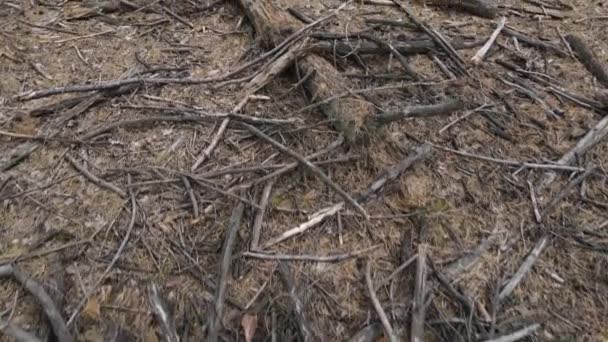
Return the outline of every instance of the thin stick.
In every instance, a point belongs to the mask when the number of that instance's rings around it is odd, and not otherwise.
[[[219,263],[218,278],[214,301],[214,307],[210,314],[208,324],[209,330],[207,340],[213,342],[217,342],[219,338],[219,332],[223,316],[224,306],[228,276],[231,267],[233,250],[236,240],[238,230],[240,226],[244,210],[244,205],[240,202],[233,210],[227,228],[222,251],[222,256]]]
[[[230,117],[223,119],[218,129],[209,145],[205,148],[192,166],[191,171],[193,172],[209,158],[223,136],[225,131],[230,123]]]
[[[259,241],[260,239],[261,229],[270,195],[274,184],[274,180],[270,180],[265,186],[262,192],[259,203],[260,208],[257,212],[252,229],[252,239],[250,249],[254,251],[258,249]]]
[[[361,255],[366,254],[377,249],[379,245],[374,246],[359,250],[348,253],[322,256],[303,254],[296,255],[280,254],[272,254],[261,252],[244,252],[242,255],[246,257],[269,260],[294,261],[306,261],[328,263],[335,263],[360,256]]]
[[[180,340],[171,314],[167,305],[160,292],[159,287],[153,283],[148,286],[149,301],[156,318],[159,321],[163,335],[163,340],[166,342],[179,342]]]
[[[135,197],[132,188],[129,188],[129,192],[130,200],[132,205],[131,212],[131,217],[127,231],[119,247],[108,265],[100,277],[90,290],[82,299],[78,304],[75,309],[67,323],[68,326],[72,324],[82,309],[86,304],[88,300],[90,295],[98,288],[108,275],[120,257],[128,242],[134,226],[136,218],[137,210],[137,205]],[[132,176],[128,175],[128,183],[131,184],[131,177]]]
[[[290,269],[288,265],[285,261],[279,261],[279,270],[282,276],[290,298],[293,304],[293,309],[297,319],[299,330],[303,340],[306,342],[317,341],[317,339],[305,311],[305,306],[303,302],[297,294],[297,288]]]
[[[532,334],[538,330],[542,326],[536,323],[523,328],[514,332],[510,334],[501,336],[496,338],[486,340],[483,342],[512,342],[519,341]]]
[[[382,324],[385,332],[385,336],[389,339],[390,342],[396,342],[400,341],[397,335],[395,334],[386,314],[383,309],[381,304],[378,299],[375,291],[371,275],[371,260],[368,260],[366,264],[365,273],[365,278],[371,302],[376,312],[379,317]]]
[[[331,180],[321,169],[297,153],[293,151],[259,130],[255,127],[245,123],[240,124],[255,135],[265,140],[281,152],[294,158],[309,170],[316,175],[326,184],[340,195],[343,199],[354,207],[367,219],[368,215],[364,208],[358,203],[338,185]]]
[[[497,38],[504,27],[506,22],[506,18],[502,17],[497,27],[488,40],[480,50],[475,54],[471,60],[473,64],[478,65],[482,63],[485,56],[492,46]]]
[[[465,157],[482,160],[501,164],[515,166],[530,168],[543,169],[555,170],[564,171],[584,171],[584,168],[558,164],[542,164],[530,163],[507,159],[501,159],[479,155],[478,155],[463,151],[451,149],[449,148],[436,145],[429,143],[432,146],[437,149],[456,154]],[[605,121],[608,123],[608,116]]]
[[[291,237],[302,233],[310,228],[315,226],[321,222],[326,218],[334,215],[338,212],[344,208],[344,202],[340,202],[329,207],[324,208],[311,215],[309,220],[293,228],[286,231],[277,237],[271,240],[264,244],[263,248],[266,249]]]
[[[424,242],[418,246],[417,268],[416,272],[412,319],[411,326],[411,335],[410,342],[420,342],[425,341],[424,332],[425,315],[426,313],[425,301],[427,292],[426,286],[427,270],[427,251],[428,247]]]
[[[499,302],[502,301],[511,294],[513,290],[517,287],[524,277],[532,268],[547,245],[549,240],[548,236],[546,235],[540,238],[522,264],[513,276],[505,285],[499,293],[498,298]]]
[[[90,172],[82,165],[77,162],[73,157],[68,154],[65,154],[64,158],[77,170],[86,178],[93,183],[102,188],[112,191],[117,194],[123,198],[127,196],[125,192],[121,189],[114,185],[101,179]]]

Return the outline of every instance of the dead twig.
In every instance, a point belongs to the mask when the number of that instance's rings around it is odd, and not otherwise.
[[[549,241],[549,237],[545,235],[539,239],[531,251],[522,264],[509,281],[505,284],[501,290],[498,295],[498,301],[501,302],[512,293],[512,292],[522,280],[526,274],[530,271],[538,259],[540,255],[546,247]]]
[[[241,224],[241,220],[244,212],[244,207],[243,203],[239,203],[233,210],[226,231],[226,235],[224,239],[218,273],[218,279],[214,299],[214,304],[213,309],[210,313],[208,323],[208,341],[216,342],[219,338],[219,331],[221,327],[221,321],[223,317],[224,305],[226,295],[228,276],[231,267],[233,250],[236,240],[238,230]]]
[[[303,254],[294,255],[280,254],[271,254],[263,252],[244,252],[242,255],[246,257],[269,260],[296,261],[307,261],[329,263],[335,263],[360,256],[368,253],[377,249],[379,245],[374,246],[348,253],[322,256]]]
[[[366,264],[365,273],[365,278],[367,287],[372,304],[376,312],[379,317],[385,332],[385,336],[387,337],[390,342],[396,342],[401,341],[396,334],[395,334],[386,314],[382,306],[377,297],[373,283],[371,275],[371,260],[368,260]]]
[[[116,186],[101,179],[93,174],[89,171],[82,165],[77,162],[71,155],[65,154],[64,158],[77,170],[86,178],[93,183],[100,187],[111,191],[117,194],[123,198],[127,196],[126,192]]]
[[[486,43],[472,58],[471,60],[473,64],[478,65],[482,63],[485,56],[492,46],[500,33],[504,27],[506,22],[506,18],[502,17],[498,24],[497,28],[495,29]]]

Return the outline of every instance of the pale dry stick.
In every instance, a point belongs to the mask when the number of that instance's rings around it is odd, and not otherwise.
[[[537,222],[537,223],[541,223],[542,222],[542,218],[538,205],[538,203],[535,191],[532,182],[528,180],[527,183],[528,183],[529,191],[533,208],[534,215]]]
[[[111,191],[115,193],[124,198],[128,195],[123,191],[123,190],[112,184],[101,179],[90,172],[82,165],[77,162],[73,157],[68,154],[65,154],[64,158],[78,171],[90,181],[100,187]]]
[[[559,159],[556,164],[559,165],[566,166],[573,163],[577,158],[582,155],[608,135],[608,116],[606,116],[596,124],[582,139],[578,141],[576,145]],[[538,187],[539,191],[546,189],[556,178],[558,175],[554,172],[546,172],[540,182]],[[584,168],[578,168],[580,169],[575,171],[584,171]]]
[[[503,29],[506,22],[506,18],[502,17],[499,22],[497,27],[488,40],[480,50],[473,56],[471,60],[473,64],[478,65],[482,63],[485,56],[492,46]]]
[[[425,315],[426,313],[425,300],[427,292],[426,284],[427,272],[427,254],[428,244],[423,243],[418,246],[417,271],[416,269],[415,285],[412,316],[411,327],[411,333],[410,342],[420,342],[425,341],[424,334]]]
[[[371,260],[368,260],[366,264],[365,273],[365,278],[371,302],[376,312],[379,317],[384,329],[386,338],[391,342],[396,342],[400,341],[398,337],[395,333],[382,306],[377,297],[374,287],[371,275]]]
[[[472,110],[468,111],[464,114],[446,125],[439,130],[438,133],[441,134],[448,129],[459,122],[467,118],[473,114],[478,112],[486,108],[493,106],[493,104],[484,104]]]
[[[244,210],[244,203],[239,203],[233,210],[228,225],[222,249],[222,254],[219,265],[218,278],[214,300],[214,304],[213,309],[210,313],[208,323],[208,334],[207,339],[211,342],[216,342],[219,338],[219,332],[223,318],[224,304],[226,296],[228,276],[231,267],[233,251]]]
[[[522,264],[513,276],[504,286],[501,290],[498,295],[498,301],[501,302],[502,301],[511,294],[513,290],[517,287],[524,277],[531,269],[538,259],[540,255],[544,250],[547,246],[550,238],[546,235],[540,238]]]
[[[251,250],[254,251],[258,249],[259,241],[260,239],[261,229],[270,195],[274,184],[274,180],[270,180],[265,186],[262,192],[259,203],[260,208],[257,212],[252,229],[252,239],[250,247]]]
[[[266,141],[281,152],[295,159],[309,170],[316,175],[327,185],[339,194],[346,202],[350,204],[367,219],[368,215],[364,208],[358,203],[338,185],[329,178],[321,169],[300,155],[264,133],[255,127],[245,123],[241,123],[241,125],[253,134]]]
[[[54,334],[57,338],[59,342],[73,342],[75,340],[70,333],[61,313],[52,299],[41,284],[27,275],[23,273],[17,268],[11,264],[9,264],[0,266],[0,278],[8,277],[10,276],[28,291],[31,295],[35,297],[45,313],[51,325]]]
[[[171,314],[167,305],[160,292],[159,286],[153,283],[148,286],[149,300],[154,314],[157,320],[159,321],[163,335],[163,340],[166,342],[179,342],[180,339]]]
[[[380,281],[380,282],[376,284],[375,291],[378,291],[381,287],[386,285],[394,278],[405,269],[415,261],[417,260],[418,255],[416,254],[404,262],[398,267],[388,276]]]
[[[135,225],[137,210],[137,203],[132,189],[129,189],[129,194],[132,205],[130,222],[124,237],[119,247],[108,265],[100,277],[90,290],[82,299],[78,304],[69,319],[66,325],[70,326],[74,321],[86,304],[91,294],[98,288],[108,275],[120,257],[128,242],[133,229]],[[131,176],[128,174],[128,183],[131,184]]]
[[[538,330],[542,325],[536,323],[525,327],[510,334],[501,336],[499,337],[486,340],[483,342],[512,342],[519,341],[532,334]]]
[[[295,235],[302,233],[310,228],[315,226],[321,222],[326,218],[334,215],[338,212],[344,208],[344,202],[340,202],[332,206],[324,208],[316,213],[312,214],[309,220],[283,233],[277,237],[271,240],[264,244],[263,248],[266,249],[273,245],[281,242]]]
[[[379,245],[374,246],[359,250],[348,253],[329,255],[324,256],[304,254],[295,255],[283,254],[271,254],[263,252],[244,252],[242,255],[246,257],[269,260],[294,261],[320,262],[323,263],[336,263],[362,255],[378,249]]]
[[[539,169],[544,169],[564,171],[584,171],[584,168],[571,166],[562,164],[541,164],[524,162],[508,159],[501,159],[479,155],[463,151],[453,149],[429,143],[432,146],[437,149],[456,154],[465,157],[507,165]],[[607,124],[608,122],[608,116],[607,118]]]

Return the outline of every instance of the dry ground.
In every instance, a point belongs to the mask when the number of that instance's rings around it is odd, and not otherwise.
[[[543,171],[466,158],[439,150],[407,171],[384,195],[365,206],[372,219],[366,221],[350,208],[302,234],[269,248],[277,253],[323,255],[350,252],[379,244],[374,252],[338,263],[289,262],[314,330],[327,341],[343,340],[377,319],[365,286],[364,265],[371,258],[373,282],[380,281],[411,256],[423,239],[430,247],[430,257],[439,270],[468,254],[488,238],[492,243],[471,268],[450,280],[475,303],[476,324],[467,330],[467,313],[431,274],[428,284],[435,294],[427,309],[427,339],[448,341],[486,338],[493,321],[496,337],[535,323],[542,324],[530,340],[601,341],[608,339],[608,260],[606,256],[608,186],[604,166],[608,159],[606,143],[600,143],[576,162],[585,169],[594,164],[598,168],[537,222],[529,184],[541,209],[576,176],[561,172],[549,189],[535,190]],[[122,327],[137,340],[155,341],[163,337],[148,302],[146,284],[158,283],[172,309],[179,333],[191,340],[204,340],[203,327],[211,311],[221,249],[230,213],[239,201],[190,181],[201,212],[196,218],[182,175],[189,175],[225,190],[258,178],[291,159],[232,124],[209,160],[193,173],[189,169],[216,132],[219,121],[203,124],[162,122],[114,129],[82,144],[48,140],[22,162],[0,174],[0,264],[17,259],[20,269],[51,287],[63,277],[64,315],[70,317],[84,298],[89,298],[71,327],[81,341],[102,341],[112,325]],[[29,140],[10,136],[6,133],[74,139],[101,125],[157,115],[161,112],[132,106],[195,106],[209,112],[228,112],[239,102],[241,85],[141,85],[123,95],[112,97],[65,123],[57,123],[63,112],[32,117],[30,111],[76,95],[69,94],[19,102],[14,96],[24,91],[116,79],[134,71],[158,67],[171,68],[158,75],[203,77],[222,74],[263,53],[238,7],[222,1],[204,10],[205,1],[182,1],[167,5],[193,26],[182,23],[161,10],[157,2],[137,11],[124,6],[112,13],[89,12],[94,2],[20,1],[0,1],[0,159]],[[390,126],[367,146],[341,146],[318,160],[350,156],[357,159],[325,164],[322,170],[351,194],[361,191],[384,169],[411,154],[413,147],[424,141],[485,156],[541,163],[556,161],[602,118],[600,114],[553,95],[542,86],[525,80],[558,116],[498,79],[524,80],[496,63],[501,58],[531,72],[549,75],[567,90],[592,97],[597,87],[592,77],[575,58],[541,50],[503,36],[483,66],[468,65],[472,79],[448,80],[427,55],[410,56],[413,67],[442,92],[462,98],[468,105],[493,104],[487,112],[476,112],[440,133],[441,128],[465,114],[407,120]],[[247,204],[235,249],[227,297],[242,308],[265,286],[247,314],[257,316],[256,340],[268,340],[272,330],[284,341],[297,335],[297,323],[276,263],[240,256],[248,249],[255,209]],[[270,99],[251,101],[241,112],[254,116],[299,120],[295,126],[257,126],[304,156],[330,145],[339,135],[316,109],[295,113],[309,103],[293,73],[279,77],[259,93]],[[608,31],[605,19],[607,3],[600,1],[562,0],[575,8],[562,19],[503,9],[508,25],[537,39],[546,39],[567,50],[558,32],[580,34],[603,62],[608,62]],[[300,169],[276,178],[262,229],[261,243],[306,220],[308,215],[341,199],[310,172]],[[415,3],[412,10],[448,37],[484,38],[494,30],[497,21]],[[395,330],[405,339],[409,332],[416,263],[377,292]],[[0,312],[14,324],[43,336],[46,324],[37,304],[19,285],[5,278],[0,284]],[[399,9],[380,6],[351,6],[316,29],[343,33],[366,29],[365,18],[404,19]],[[130,201],[87,180],[65,160],[68,153],[96,175],[126,191],[129,174],[138,210],[128,242],[107,277],[100,279],[126,235],[132,209]],[[397,60],[381,56],[328,56],[344,74],[387,74],[401,75]],[[492,299],[505,281],[513,275],[536,242],[548,233],[549,245],[513,293],[495,311]],[[435,101],[425,90],[415,86],[371,94],[385,110]],[[334,0],[305,2],[276,0],[282,8],[295,6],[316,19],[340,3]],[[225,340],[244,340],[240,323],[243,311],[228,305],[223,318]],[[425,35],[410,29],[383,26],[371,31],[396,43]],[[353,79],[353,89],[401,83],[399,80]],[[251,202],[258,202],[264,183],[239,193]],[[212,175],[211,171],[261,166],[257,171]],[[507,6],[533,6],[523,1],[509,0]],[[467,62],[478,49],[460,51]],[[450,67],[450,60],[438,51],[439,58]],[[489,87],[496,89],[504,101],[496,97]]]

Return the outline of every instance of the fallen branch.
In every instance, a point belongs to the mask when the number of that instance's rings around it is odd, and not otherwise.
[[[54,334],[57,338],[59,342],[73,342],[75,340],[70,333],[60,311],[42,285],[22,272],[13,265],[9,264],[0,266],[0,278],[11,277],[27,290],[35,298],[42,308],[51,325]],[[30,338],[34,336],[29,334],[17,327],[10,325],[10,327],[7,325],[0,329],[4,331],[7,327],[12,328],[11,332],[15,335],[25,338]],[[29,340],[36,341],[36,338]],[[0,327],[4,326],[0,322]]]
[[[238,230],[241,224],[241,220],[244,212],[244,207],[243,203],[239,203],[233,210],[226,231],[226,235],[224,239],[218,273],[218,278],[214,301],[214,306],[210,313],[208,323],[208,341],[215,342],[219,340],[219,331],[221,327],[221,322],[223,317],[224,305],[226,294],[226,288],[232,262],[233,249],[235,244]]]
[[[295,255],[279,254],[272,254],[261,252],[244,252],[242,255],[246,257],[269,260],[294,261],[307,261],[327,263],[335,263],[360,256],[368,253],[377,249],[379,245],[374,246],[359,250],[348,253],[320,256],[304,254]]]
[[[401,341],[396,334],[395,334],[386,314],[382,306],[377,297],[373,283],[371,275],[371,260],[368,260],[366,264],[365,271],[365,277],[367,288],[369,293],[370,299],[374,308],[382,323],[384,330],[386,336],[390,342],[396,342]]]
[[[313,330],[305,310],[304,302],[298,297],[296,285],[291,272],[287,263],[282,260],[279,264],[279,270],[285,283],[288,293],[293,305],[293,309],[296,316],[301,338],[306,342],[317,341],[317,338]]]
[[[473,57],[471,60],[473,64],[478,65],[482,63],[485,56],[492,46],[500,33],[503,29],[507,20],[504,16],[500,21],[496,29],[495,29],[486,43]]]
[[[368,41],[346,42],[338,40],[332,41],[321,41],[311,44],[309,48],[312,52],[317,52],[337,54],[346,56],[355,53],[362,55],[373,55],[382,54],[387,55],[391,53],[391,48],[385,45],[379,45],[376,43]],[[405,43],[397,42],[391,46],[403,56],[411,55],[415,55],[433,53],[436,49],[436,43],[431,40],[413,40]],[[482,46],[487,40],[487,38],[471,41],[455,40],[450,43],[455,50],[463,50]]]

